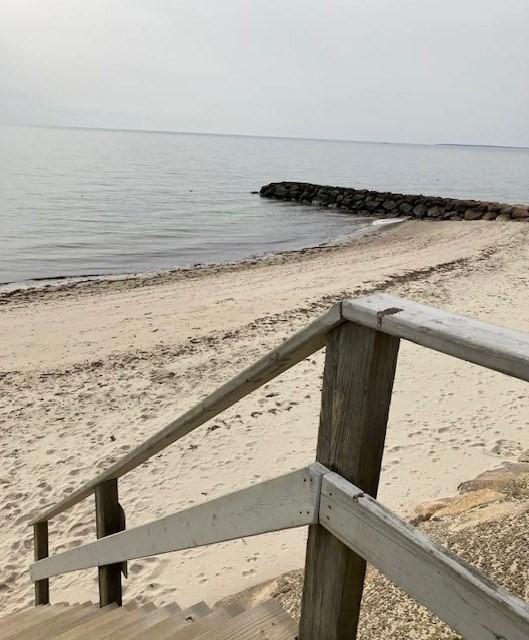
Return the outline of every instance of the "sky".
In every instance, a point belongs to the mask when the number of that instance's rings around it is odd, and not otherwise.
[[[0,27],[0,123],[98,127],[421,143],[457,143],[529,146],[529,0],[2,0]]]

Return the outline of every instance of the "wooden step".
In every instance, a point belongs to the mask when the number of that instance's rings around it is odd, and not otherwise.
[[[2,639],[9,633],[11,629],[17,625],[21,627],[26,624],[31,624],[33,620],[41,619],[45,619],[55,608],[49,605],[28,608],[9,614],[0,620],[0,639]]]
[[[175,602],[166,605],[165,604],[163,608],[169,611],[173,614],[181,613],[182,612],[182,608]]]
[[[208,631],[215,628],[240,614],[244,612],[245,608],[241,602],[235,601],[224,607],[211,611],[209,614],[179,630],[178,635],[178,640],[192,640],[199,637]],[[167,634],[166,638],[172,637]]]
[[[33,607],[26,610],[25,615],[18,616],[0,625],[0,640],[7,640],[13,634],[38,624],[62,614],[68,608],[63,605],[43,605],[38,607]]]
[[[133,637],[147,637],[146,631],[151,629],[160,623],[172,619],[179,622],[181,626],[187,623],[181,614],[173,614],[165,607],[144,613],[137,620],[130,621],[120,628],[120,630],[112,633],[111,640],[127,640]],[[149,639],[151,636],[150,630],[149,635]]]
[[[294,640],[297,636],[297,627],[294,622],[280,605],[274,600],[270,600],[260,605],[246,611],[198,636],[202,640]],[[171,640],[179,640],[185,630],[181,630],[170,636]]]
[[[81,623],[85,620],[98,614],[99,608],[90,603],[84,603],[83,605],[66,607],[65,610],[58,615],[38,622],[29,628],[19,629],[16,632],[9,636],[9,640],[46,640]]]
[[[149,628],[149,640],[162,640],[171,636],[179,629],[184,627],[186,628],[190,627],[209,616],[211,612],[208,606],[203,602],[199,602],[192,606],[168,617],[165,619],[156,623]],[[136,633],[133,629],[129,638],[133,638],[139,640],[144,637],[143,632]],[[164,609],[172,609],[171,605],[167,605]]]
[[[112,604],[104,608],[88,603],[77,605],[46,605],[15,612],[0,621],[0,640],[223,640],[295,640],[297,627],[285,611],[273,599],[247,611],[242,601],[235,601],[226,606],[211,611],[203,601],[181,611],[169,605],[159,608],[150,603],[138,607],[132,603],[122,608]]]
[[[206,603],[201,601],[182,611],[182,614],[188,622],[192,622],[209,614],[210,613],[210,609]]]
[[[100,610],[104,612],[104,614],[95,618],[82,623],[75,628],[61,633],[54,636],[54,640],[75,640],[88,637],[92,639],[101,638],[112,632],[114,624],[118,629],[121,624],[125,624],[129,621],[129,616],[134,616],[139,609],[130,610],[124,607],[118,607],[115,605],[110,605]]]

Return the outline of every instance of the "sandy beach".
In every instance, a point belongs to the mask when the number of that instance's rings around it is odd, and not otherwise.
[[[5,612],[30,603],[33,594],[27,569],[32,557],[32,532],[28,523],[34,511],[70,492],[308,322],[340,298],[381,290],[517,329],[529,331],[529,225],[511,222],[425,222],[409,221],[337,247],[307,250],[239,264],[183,270],[163,276],[0,294],[0,512],[3,523],[0,533],[0,551],[6,560],[0,581],[0,601]],[[403,342],[400,352],[379,499],[400,514],[409,514],[417,503],[455,493],[460,483],[504,461],[514,461],[529,445],[529,400],[524,383]],[[121,498],[129,528],[301,466],[314,460],[324,354],[318,352],[119,481]],[[297,530],[130,562],[124,597],[151,600],[159,604],[176,601],[185,606],[202,599],[211,604],[228,595],[303,565],[305,532]],[[51,553],[74,547],[95,538],[93,499],[89,499],[50,522]],[[83,571],[51,579],[51,601],[97,599],[96,571]]]

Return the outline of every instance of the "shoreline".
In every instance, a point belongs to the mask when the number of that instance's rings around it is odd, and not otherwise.
[[[298,249],[276,251],[257,256],[252,256],[238,260],[206,263],[201,263],[169,269],[118,274],[109,274],[65,275],[30,279],[26,280],[0,283],[0,305],[5,299],[25,293],[29,295],[49,291],[58,291],[89,286],[105,285],[110,283],[153,284],[169,280],[175,280],[181,277],[191,277],[192,273],[198,275],[222,271],[226,272],[246,269],[263,264],[285,263],[290,260],[294,261],[299,257],[330,251],[339,248],[348,246],[365,237],[381,233],[392,226],[406,222],[405,218],[394,220],[382,218],[371,220],[369,225],[355,231],[322,244],[309,246]]]
[[[338,247],[317,249],[248,264],[204,268],[144,281],[98,282],[90,285],[28,292],[2,299],[1,318],[3,339],[0,343],[0,454],[2,461],[0,511],[5,524],[0,535],[0,552],[14,560],[2,580],[6,612],[30,603],[33,594],[26,572],[32,556],[31,513],[71,491],[174,419],[239,371],[283,341],[339,299],[379,290],[529,332],[529,258],[525,249],[529,240],[529,226],[488,222],[449,222],[439,225],[410,220]],[[419,503],[456,493],[458,484],[501,462],[515,461],[529,446],[526,384],[418,347],[403,340],[394,388],[379,500],[399,514],[409,514]],[[292,368],[122,479],[119,493],[130,528],[313,462],[319,413],[323,352],[318,353]],[[160,605],[175,600],[184,606],[203,598],[209,603],[303,565],[305,539],[303,530],[290,531],[130,562],[125,597],[128,601],[145,597]],[[50,522],[50,549],[53,554],[95,538],[93,501],[88,499]],[[52,579],[53,600],[95,599],[98,572],[82,571]],[[141,594],[144,584],[152,585],[147,594]]]

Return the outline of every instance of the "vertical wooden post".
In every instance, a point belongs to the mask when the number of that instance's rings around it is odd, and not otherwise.
[[[97,537],[101,538],[118,532],[124,529],[124,523],[123,512],[118,500],[118,479],[112,479],[102,483],[96,487],[95,492]],[[118,606],[122,606],[121,563],[98,567],[99,579],[99,590],[100,608],[115,602]]]
[[[34,557],[36,561],[48,557],[49,553],[48,534],[48,521],[41,522],[38,522],[33,525],[34,535]],[[35,606],[49,604],[49,579],[44,579],[35,582]]]
[[[316,459],[374,497],[377,492],[390,403],[399,344],[399,339],[366,327],[347,322],[335,329],[328,335],[322,394],[322,400]],[[309,528],[299,640],[353,640],[356,636],[366,565],[365,561],[318,524]]]

